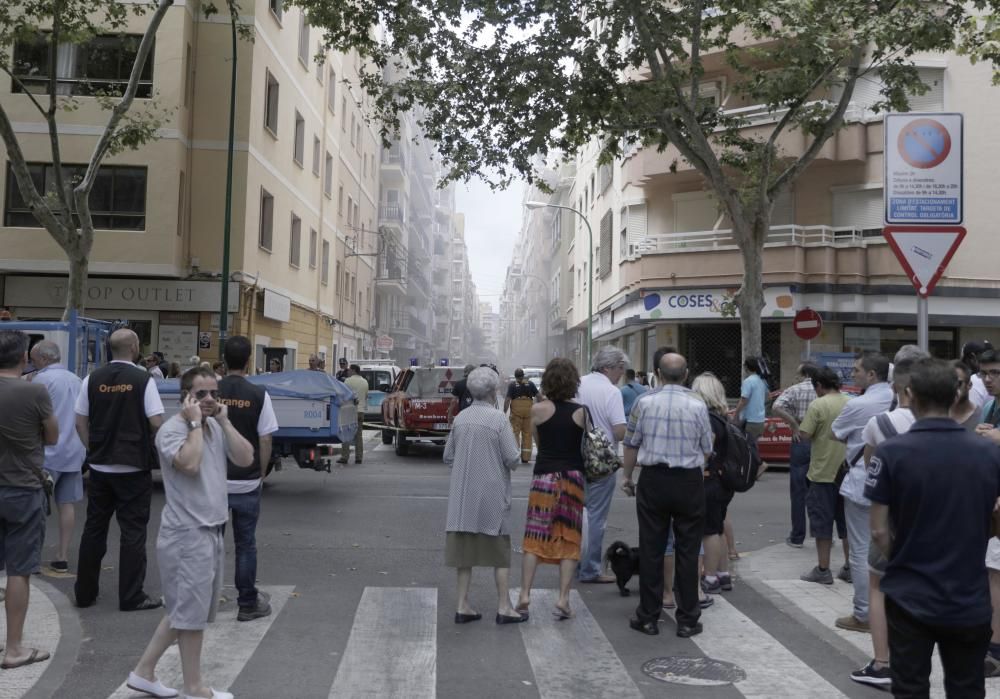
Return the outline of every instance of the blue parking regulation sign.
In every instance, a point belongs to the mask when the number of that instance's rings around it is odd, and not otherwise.
[[[963,219],[963,119],[960,113],[901,113],[886,115],[884,125],[884,219],[887,224],[921,224],[925,225],[960,224]]]

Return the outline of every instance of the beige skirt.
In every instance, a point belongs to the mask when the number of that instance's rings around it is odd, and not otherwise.
[[[480,533],[460,532],[448,531],[446,535],[445,566],[457,568],[480,567],[510,568],[510,535],[489,535]]]

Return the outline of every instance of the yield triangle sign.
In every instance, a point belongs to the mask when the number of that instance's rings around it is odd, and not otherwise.
[[[930,295],[965,235],[966,231],[964,227],[896,226],[886,226],[883,231],[884,236],[919,295],[925,297]]]

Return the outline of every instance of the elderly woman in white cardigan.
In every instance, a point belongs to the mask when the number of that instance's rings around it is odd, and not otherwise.
[[[444,462],[452,466],[446,530],[446,565],[457,569],[457,603],[455,623],[462,624],[482,619],[482,615],[470,606],[468,596],[473,566],[494,567],[498,597],[496,624],[520,623],[528,618],[514,610],[509,597],[511,476],[520,460],[520,451],[506,417],[495,405],[499,377],[494,370],[482,366],[469,374],[466,385],[475,402],[456,416],[444,453]]]

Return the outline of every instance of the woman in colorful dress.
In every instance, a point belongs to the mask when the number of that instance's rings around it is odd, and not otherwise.
[[[511,472],[520,462],[520,452],[506,416],[494,406],[499,379],[494,369],[481,367],[468,374],[466,386],[474,401],[455,418],[444,453],[444,462],[452,466],[446,529],[446,565],[457,569],[457,602],[455,623],[462,624],[480,620],[483,616],[469,605],[468,597],[473,567],[494,567],[498,598],[496,624],[520,623],[526,619],[512,608],[509,595]]]
[[[585,409],[573,401],[581,381],[575,366],[568,359],[556,358],[549,363],[542,378],[542,392],[546,399],[535,404],[531,410],[533,430],[538,448],[528,506],[523,548],[522,573],[522,586],[516,610],[527,616],[533,579],[538,563],[558,564],[560,575],[559,595],[553,614],[558,621],[574,616],[569,604],[569,595],[572,579],[580,557],[584,495],[584,480],[581,447],[585,421]]]

